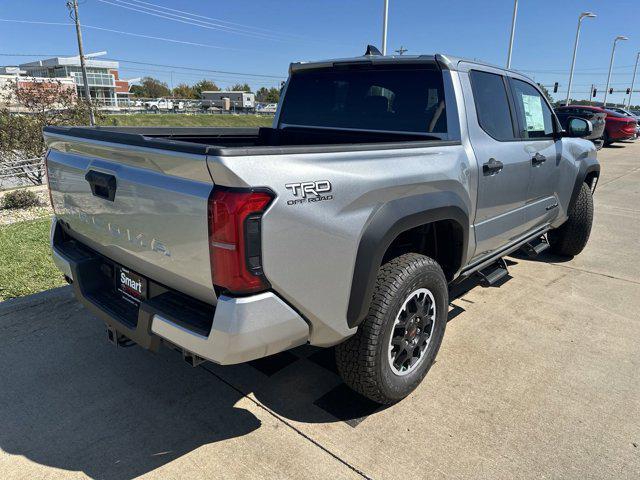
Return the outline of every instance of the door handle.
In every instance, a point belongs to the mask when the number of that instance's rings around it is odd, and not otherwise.
[[[113,175],[100,172],[93,170],[89,170],[85,176],[85,180],[90,184],[91,190],[93,195],[110,201],[114,201],[117,186],[116,177]]]
[[[491,175],[499,173],[504,167],[503,163],[493,158],[490,158],[489,161],[483,164],[483,175]]]
[[[540,165],[546,161],[547,159],[545,156],[540,154],[541,153],[536,153],[532,158],[532,166],[536,166]]]

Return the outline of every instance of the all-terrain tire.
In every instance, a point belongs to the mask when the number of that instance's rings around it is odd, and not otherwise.
[[[359,393],[380,404],[392,404],[409,395],[420,383],[433,363],[444,335],[448,313],[448,291],[447,284],[443,271],[436,261],[428,257],[413,253],[409,253],[391,260],[380,267],[368,315],[359,326],[356,334],[335,348],[337,369],[346,384]],[[435,308],[433,315],[434,321],[429,340],[423,352],[409,372],[404,374],[396,374],[389,358],[391,336],[397,329],[396,318],[411,295],[426,288],[432,295]]]
[[[593,200],[590,188],[586,183],[582,183],[581,187],[575,203],[568,213],[568,220],[560,227],[549,232],[548,239],[554,253],[567,256],[575,256],[582,252],[588,242],[593,222]]]

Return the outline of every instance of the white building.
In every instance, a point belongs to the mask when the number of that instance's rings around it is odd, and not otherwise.
[[[114,61],[85,58],[89,91],[91,97],[106,106],[117,106],[117,98],[128,97],[129,83],[118,78],[119,63]],[[84,94],[84,85],[79,56],[72,57],[56,57],[18,65],[28,76],[54,78],[64,78],[69,77],[73,78],[77,87],[77,92],[80,97]]]

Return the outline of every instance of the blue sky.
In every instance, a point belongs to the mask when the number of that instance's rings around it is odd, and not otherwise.
[[[130,34],[87,28],[84,32],[85,53],[106,50],[109,58],[174,66],[170,68],[121,62],[121,75],[126,78],[152,75],[174,85],[183,82],[192,83],[204,77],[212,79],[222,87],[245,81],[254,87],[275,86],[285,77],[289,62],[363,54],[367,42],[381,46],[382,0],[236,0],[232,1],[190,0],[81,0],[80,15],[83,24]],[[574,82],[574,96],[586,99],[591,82],[599,86],[599,99],[602,98],[613,38],[621,33],[631,39],[618,45],[612,83],[615,89],[625,90],[630,84],[635,56],[640,49],[640,0],[520,0],[518,21],[512,66],[544,84],[561,83],[558,99],[566,88],[578,14],[583,11],[593,11],[599,18],[584,20]],[[501,65],[505,64],[513,0],[390,0],[389,35],[388,48],[393,51],[402,45],[412,54],[437,52],[479,59]],[[39,54],[70,55],[76,53],[75,35],[72,26],[20,23],[0,21],[0,54]],[[64,0],[0,0],[0,19],[58,23],[70,23]],[[11,65],[38,58],[34,57],[0,56],[0,64]],[[176,67],[237,72],[232,74],[203,72]],[[623,94],[613,94],[611,101],[622,101]],[[270,75],[262,78],[243,74]],[[173,13],[173,21],[162,17]],[[199,26],[191,24],[193,19],[200,20]],[[166,38],[173,41],[154,39],[146,36]]]

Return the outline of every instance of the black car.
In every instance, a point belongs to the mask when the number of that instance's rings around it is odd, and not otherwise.
[[[588,109],[569,105],[569,106],[556,107],[555,112],[563,128],[567,129],[569,119],[577,117],[588,120],[592,123],[593,131],[591,135],[585,138],[592,141],[599,150],[603,145],[603,138],[606,122],[606,112],[598,112]]]

